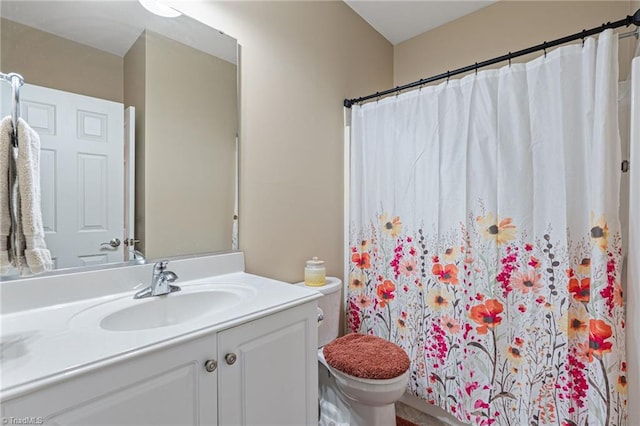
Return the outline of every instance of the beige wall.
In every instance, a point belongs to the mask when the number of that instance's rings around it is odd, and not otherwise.
[[[128,106],[135,106],[135,188],[135,238],[140,241],[135,247],[140,251],[146,254],[145,239],[145,157],[145,136],[146,130],[145,109],[146,89],[145,85],[146,63],[146,48],[145,37],[143,33],[130,48],[124,58],[124,104]]]
[[[153,33],[147,32],[146,58],[147,68],[146,76],[145,197],[146,206],[145,255],[152,258],[228,250],[231,246],[232,225],[235,191],[235,143],[237,128],[237,69],[235,65]]]
[[[343,2],[176,2],[175,6],[238,39],[241,49],[240,249],[246,253],[246,271],[291,282],[303,280],[304,260],[317,256],[326,260],[328,274],[343,277],[343,99],[369,93],[392,85],[392,46]]]
[[[141,241],[138,247],[149,259],[198,253],[229,250],[231,243],[232,220],[234,207],[235,143],[237,128],[237,66],[154,33],[147,31],[141,35],[125,57],[125,98],[128,104],[136,106],[136,201],[136,235]]]
[[[0,29],[0,63],[2,72],[16,72],[22,75],[27,83],[71,92],[123,103],[123,59],[119,56],[108,53],[26,26],[2,18]],[[100,84],[94,83],[100,80]]]
[[[394,85],[400,85],[461,67],[568,35],[589,28],[599,26],[604,22],[622,19],[630,13],[631,5],[629,1],[507,1],[503,0],[469,15],[415,37],[394,47]],[[621,41],[620,57],[622,78],[626,78],[634,38]]]

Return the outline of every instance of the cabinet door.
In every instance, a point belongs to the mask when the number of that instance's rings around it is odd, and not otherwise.
[[[219,422],[220,426],[235,425],[310,425],[318,423],[317,342],[317,305],[315,301],[223,331],[218,334],[219,378],[218,396]]]
[[[3,418],[43,417],[45,424],[63,425],[217,425],[217,371],[210,373],[205,370],[204,363],[209,359],[215,358],[216,348],[215,334],[177,345],[91,372],[18,398],[3,402]]]

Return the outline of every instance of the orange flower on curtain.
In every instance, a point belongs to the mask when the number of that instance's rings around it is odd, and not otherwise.
[[[370,255],[367,253],[354,253],[351,258],[353,263],[355,263],[358,268],[363,269],[367,269],[371,268],[370,259]]]
[[[457,275],[459,270],[455,264],[448,264],[443,266],[439,263],[435,263],[432,268],[432,273],[437,276],[439,281],[445,283],[454,285],[458,284],[458,279]]]
[[[386,279],[383,283],[377,286],[377,295],[379,302],[380,307],[383,308],[386,306],[387,302],[393,300],[395,296],[394,296],[393,292],[396,290],[395,286],[392,281]]]
[[[592,319],[589,323],[589,361],[592,362],[592,356],[602,357],[604,353],[610,352],[612,348],[612,343],[606,340],[612,337],[612,328],[605,321],[598,319]]]
[[[502,322],[502,318],[500,315],[503,311],[504,307],[500,301],[493,299],[489,299],[484,303],[471,307],[470,312],[470,318],[481,326],[475,328],[479,334],[487,334],[488,329],[492,329]]]
[[[575,277],[572,277],[569,281],[568,288],[574,299],[580,302],[589,302],[590,298],[590,281],[591,281],[589,277],[579,280]]]

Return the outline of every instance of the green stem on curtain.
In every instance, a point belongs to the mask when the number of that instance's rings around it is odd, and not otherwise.
[[[602,370],[605,383],[606,399],[604,399],[606,406],[606,413],[605,426],[609,426],[610,420],[610,393],[608,375],[604,363],[602,355],[601,357],[596,357],[599,361]]]
[[[491,412],[490,414],[490,409],[492,402],[493,392],[495,384],[495,380],[497,367],[497,345],[495,333],[495,329],[491,327],[491,333],[493,340],[493,361],[492,359],[493,369],[491,383],[491,389],[490,387],[489,397],[487,402],[489,406],[487,409],[487,418],[490,418]]]
[[[389,325],[388,330],[388,340],[391,341],[391,329],[392,321],[390,305],[391,304],[387,303],[388,312],[389,316],[389,320],[388,325]]]

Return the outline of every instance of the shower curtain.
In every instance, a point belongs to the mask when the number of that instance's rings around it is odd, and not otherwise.
[[[353,108],[351,130],[350,197],[347,310],[347,324],[351,331],[382,336],[404,347],[412,360],[408,391],[448,411],[462,422],[480,425],[621,425],[626,423],[626,377],[623,294],[620,279],[622,252],[618,213],[621,158],[617,116],[618,38],[608,29],[598,38],[558,49],[528,63],[490,70]]]

